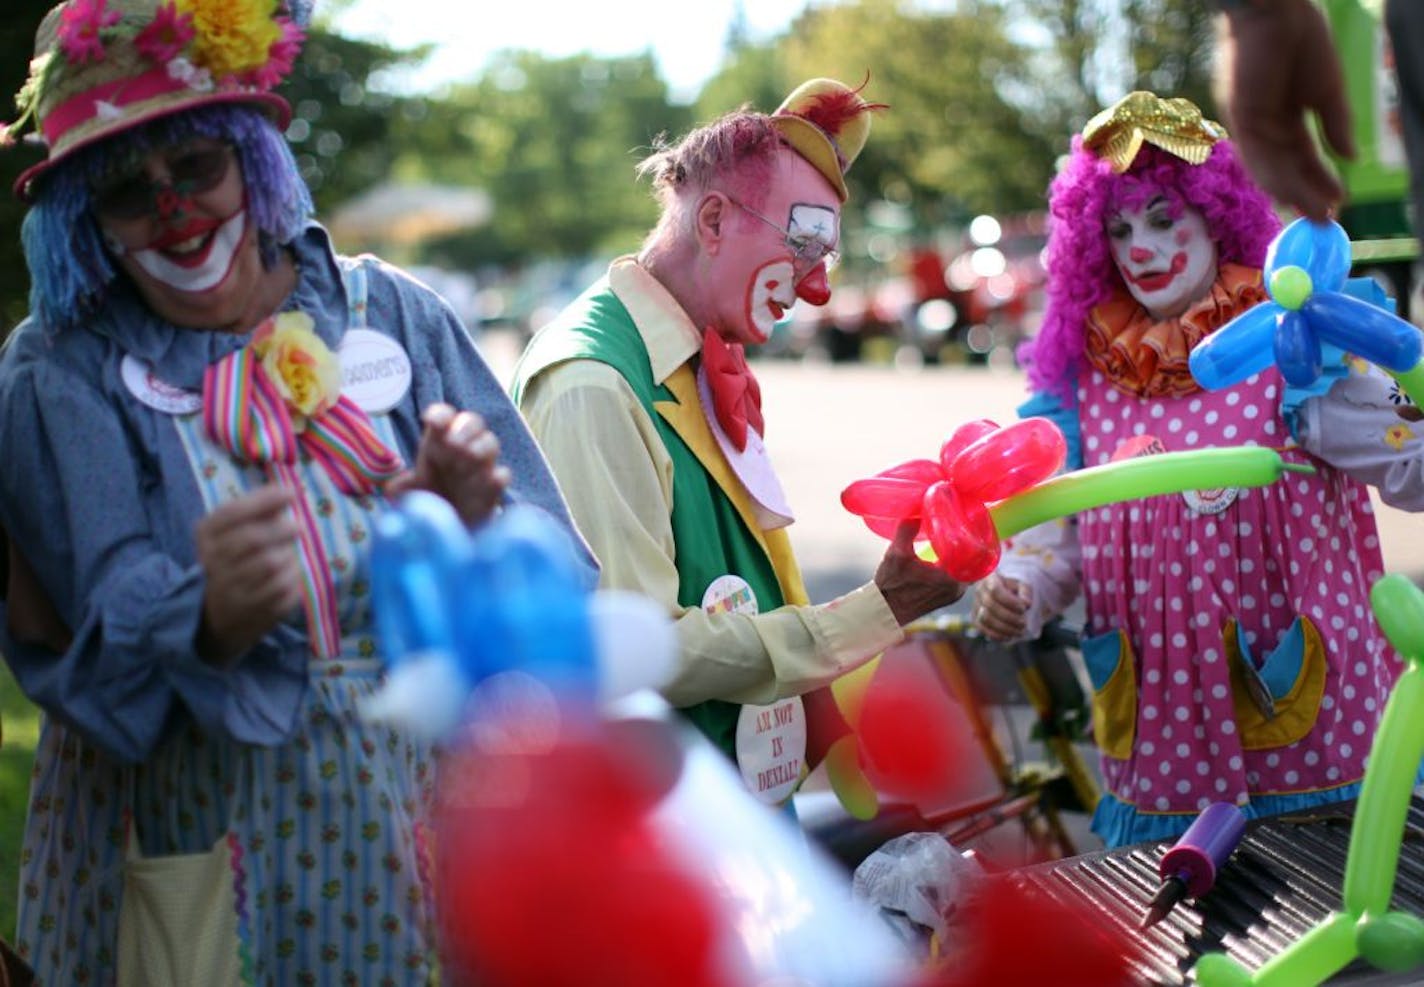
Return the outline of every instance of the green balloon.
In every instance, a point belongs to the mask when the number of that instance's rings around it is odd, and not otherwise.
[[[1270,278],[1269,292],[1273,300],[1285,309],[1295,311],[1300,309],[1313,291],[1313,282],[1307,270],[1295,265],[1287,265],[1277,269]]]
[[[1382,914],[1388,910],[1415,776],[1424,750],[1424,669],[1412,663],[1398,680],[1388,700],[1376,732],[1353,821],[1343,886],[1344,909],[1355,915]]]
[[[1227,486],[1254,487],[1269,485],[1290,468],[1275,450],[1256,446],[1205,449],[1143,456],[1087,468],[1056,476],[994,505],[989,511],[1001,540],[1050,520],[1108,504],[1151,496]]]
[[[1223,953],[1211,953],[1201,956],[1193,970],[1194,982],[1202,987],[1250,987],[1252,978],[1250,973],[1235,960]]]
[[[1389,971],[1406,971],[1424,964],[1424,921],[1408,913],[1394,911],[1381,916],[1363,918],[1357,928],[1357,944],[1361,956],[1379,969]]]
[[[1424,664],[1424,593],[1407,576],[1395,573],[1382,578],[1371,588],[1371,605],[1381,628],[1397,651],[1409,661]]]
[[[1255,972],[1252,982],[1256,987],[1313,987],[1324,982],[1348,964],[1356,955],[1356,943],[1355,920],[1352,916],[1340,913],[1333,914]]]

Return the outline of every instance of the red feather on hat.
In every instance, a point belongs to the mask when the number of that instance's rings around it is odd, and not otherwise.
[[[863,112],[888,108],[888,104],[868,102],[859,95],[865,84],[855,89],[839,89],[809,95],[807,105],[791,112],[814,125],[833,138],[840,133],[845,124]]]

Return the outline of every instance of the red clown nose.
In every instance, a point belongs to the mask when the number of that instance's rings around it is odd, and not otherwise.
[[[825,305],[832,295],[824,262],[820,262],[807,273],[796,286],[796,296],[814,306]]]

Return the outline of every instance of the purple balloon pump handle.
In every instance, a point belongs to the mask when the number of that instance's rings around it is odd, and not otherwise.
[[[1153,899],[1142,925],[1144,929],[1162,920],[1183,897],[1199,898],[1212,888],[1217,872],[1239,843],[1245,831],[1246,817],[1233,803],[1219,802],[1208,806],[1159,862],[1159,874],[1164,882]]]

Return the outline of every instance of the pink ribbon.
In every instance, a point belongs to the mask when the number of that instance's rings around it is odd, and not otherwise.
[[[203,427],[210,438],[241,461],[261,465],[268,476],[301,492],[303,485],[299,465],[302,452],[321,465],[341,491],[354,497],[372,493],[405,467],[402,458],[378,439],[367,415],[345,395],[324,413],[307,419],[305,429],[296,429],[290,410],[260,362],[246,346],[209,366],[203,378]],[[304,586],[303,600],[312,651],[317,657],[332,658],[340,655],[340,632],[336,590],[315,516],[305,496],[294,499]]]

